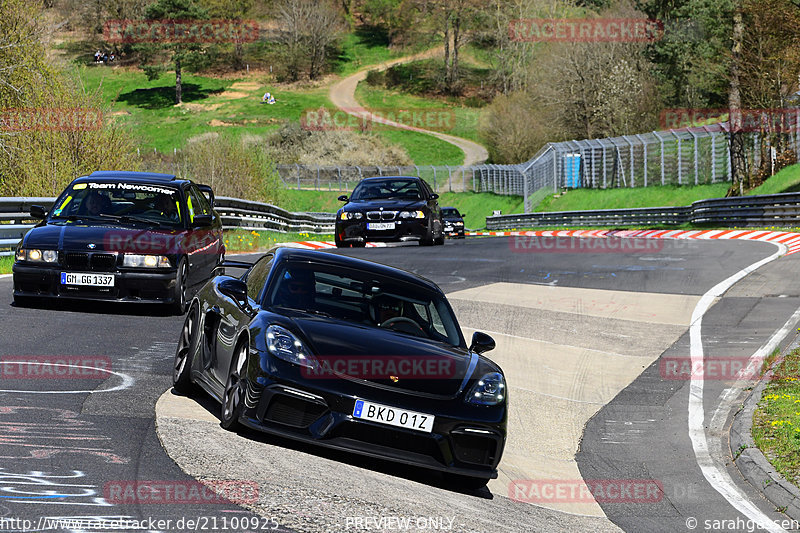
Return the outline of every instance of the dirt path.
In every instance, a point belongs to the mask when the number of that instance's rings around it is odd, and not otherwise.
[[[366,116],[371,121],[377,122],[398,128],[429,134],[456,146],[464,152],[465,157],[463,166],[469,166],[483,163],[488,157],[488,152],[484,146],[469,140],[439,132],[427,130],[387,120],[372,114],[357,102],[355,95],[355,91],[359,82],[365,79],[369,70],[384,70],[398,64],[405,63],[433,56],[441,52],[443,47],[437,47],[421,53],[394,59],[386,62],[377,67],[371,66],[347,77],[331,86],[329,96],[333,104],[338,108],[352,115],[362,117]]]

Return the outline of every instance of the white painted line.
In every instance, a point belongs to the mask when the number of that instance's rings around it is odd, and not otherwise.
[[[709,446],[704,426],[703,390],[704,379],[690,380],[688,411],[688,429],[697,463],[709,484],[737,510],[758,525],[759,529],[777,533],[785,530],[779,527],[765,514],[748,500],[746,496],[733,481],[724,468],[716,463],[709,451]],[[715,300],[737,282],[762,266],[782,256],[788,250],[785,246],[774,243],[780,248],[774,254],[743,269],[714,286],[701,297],[694,310],[690,330],[690,351],[692,367],[702,364],[704,357],[702,338],[702,319]]]
[[[106,369],[87,366],[56,363],[36,362],[36,365],[56,366],[61,367],[75,368],[99,371],[118,376],[122,379],[122,383],[114,387],[106,389],[80,390],[48,391],[40,391],[9,389],[0,389],[0,393],[46,394],[92,394],[104,392],[112,392],[131,388],[135,382],[133,378],[126,374],[116,372]]]
[[[0,279],[6,278],[9,277],[10,277],[14,274],[0,274]]]

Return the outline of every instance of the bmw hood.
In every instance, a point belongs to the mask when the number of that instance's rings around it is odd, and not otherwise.
[[[388,199],[386,200],[371,200],[364,202],[352,202],[347,205],[347,210],[377,211],[381,209],[390,211],[415,210],[420,210],[427,204],[423,201],[419,200],[396,200]]]
[[[318,360],[317,372],[320,378],[344,377],[411,392],[419,392],[441,396],[454,397],[459,390],[470,365],[470,354],[463,349],[379,328],[316,317],[293,317],[292,321],[297,329],[310,344],[309,348]]]
[[[24,240],[24,247],[32,248],[57,249],[71,251],[121,252],[151,254],[166,254],[175,253],[179,248],[185,233],[181,231],[158,231],[151,229],[132,228],[115,225],[95,225],[91,226],[67,222],[63,224],[48,224],[34,228],[27,233]]]

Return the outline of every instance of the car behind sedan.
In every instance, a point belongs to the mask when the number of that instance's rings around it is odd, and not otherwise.
[[[507,395],[504,375],[499,366],[481,354],[494,348],[494,341],[487,335],[476,331],[468,347],[452,309],[436,284],[407,272],[384,265],[329,253],[282,248],[265,255],[240,278],[220,274],[201,288],[189,308],[175,358],[173,383],[178,391],[191,393],[196,383],[220,403],[222,426],[230,430],[245,426],[315,444],[441,471],[463,486],[481,486],[496,476],[506,437]],[[224,267],[248,266],[227,261]]]
[[[447,237],[458,238],[465,238],[465,227],[463,217],[466,216],[453,207],[442,207],[441,211],[444,227],[444,231]]]
[[[56,200],[48,213],[43,206],[31,206],[31,216],[42,220],[25,235],[17,247],[13,269],[14,301],[20,304],[43,298],[163,303],[182,313],[190,296],[190,290],[207,280],[224,255],[221,218],[213,209],[213,193],[210,188],[171,175],[133,172],[95,172],[73,181]]]

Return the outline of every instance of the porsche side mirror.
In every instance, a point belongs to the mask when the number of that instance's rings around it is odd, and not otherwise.
[[[220,281],[218,288],[221,293],[233,299],[243,308],[249,307],[248,302],[247,287],[246,283],[238,279],[233,278]]]
[[[494,339],[486,333],[477,331],[473,334],[470,348],[469,346],[470,351],[480,354],[494,349],[496,345]]]
[[[35,205],[31,205],[30,209],[30,213],[31,217],[38,219],[44,219],[46,216],[46,211],[43,206]]]
[[[347,202],[348,200],[348,196],[346,195],[342,195],[338,197],[338,200],[342,202]]]
[[[437,200],[439,199],[439,195],[436,193],[432,193],[430,197],[433,200]]]

